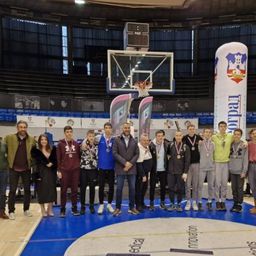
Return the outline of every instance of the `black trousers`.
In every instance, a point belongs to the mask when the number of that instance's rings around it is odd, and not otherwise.
[[[24,192],[23,211],[29,210],[31,196],[30,185],[31,174],[30,170],[25,171],[21,172],[13,171],[15,170],[10,169],[9,174],[9,184],[10,188],[9,195],[8,203],[9,213],[14,212],[15,212],[15,208],[16,192],[18,184],[19,178],[21,177],[23,185],[24,191]]]
[[[231,174],[231,184],[232,192],[233,196],[234,204],[242,204],[243,202],[243,194],[244,178],[242,178],[241,179],[240,174]]]
[[[97,184],[98,175],[98,171],[97,169],[89,170],[81,169],[80,176],[80,198],[81,206],[85,206],[86,190],[87,186],[89,186],[89,200],[90,205],[92,205],[94,204],[95,194],[95,187]]]
[[[98,176],[99,186],[99,200],[100,204],[103,204],[104,198],[104,191],[105,185],[107,182],[109,187],[108,196],[108,203],[111,204],[113,200],[114,192],[114,188],[115,174],[114,170],[102,170],[100,169],[98,173],[99,177]]]
[[[178,204],[181,203],[184,189],[184,182],[182,178],[182,174],[176,174],[168,173],[168,186],[170,202],[174,204],[175,202],[175,193],[177,193],[177,202]]]
[[[150,177],[150,201],[154,201],[155,193],[155,188],[157,180],[159,179],[160,183],[160,197],[161,201],[164,201],[165,199],[166,190],[167,178],[167,172],[165,171],[160,172],[152,171],[151,170]]]
[[[145,204],[144,201],[144,197],[145,197],[148,186],[148,173],[146,173],[146,178],[147,178],[146,182],[144,182],[142,181],[143,177],[138,175],[136,176],[135,191],[135,203],[137,208],[140,207],[141,207]]]

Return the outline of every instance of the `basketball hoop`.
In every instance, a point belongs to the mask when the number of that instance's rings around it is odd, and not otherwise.
[[[134,85],[133,84],[133,88],[135,88],[138,92],[138,97],[145,97],[149,96],[148,90],[149,91],[152,87],[152,83],[148,81],[136,81]]]

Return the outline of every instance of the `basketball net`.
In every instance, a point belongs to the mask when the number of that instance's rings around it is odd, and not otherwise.
[[[135,88],[138,92],[138,97],[145,97],[149,96],[149,91],[152,87],[152,83],[148,81],[136,81],[134,85],[133,84],[133,88]]]

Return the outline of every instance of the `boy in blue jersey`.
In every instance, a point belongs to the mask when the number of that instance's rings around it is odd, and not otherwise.
[[[99,199],[100,205],[98,209],[98,214],[102,214],[104,210],[104,189],[106,180],[109,186],[107,210],[111,213],[115,212],[114,211],[111,204],[113,199],[114,191],[114,182],[115,178],[114,165],[114,160],[112,152],[112,147],[114,142],[114,138],[112,136],[112,127],[111,123],[108,122],[104,124],[104,133],[98,137],[97,136],[98,142],[98,154],[99,184]]]

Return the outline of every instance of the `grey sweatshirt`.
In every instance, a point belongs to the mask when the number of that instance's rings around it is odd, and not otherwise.
[[[229,170],[231,174],[238,174],[245,173],[246,175],[248,168],[248,148],[246,147],[247,148],[242,147],[243,141],[241,141],[237,143],[233,142],[231,146],[230,157],[229,166]]]
[[[213,171],[215,168],[215,164],[213,160],[213,155],[215,148],[215,147],[214,143],[210,140],[208,140],[204,139],[201,144],[198,145],[198,147],[200,155],[200,170],[205,171]],[[207,155],[208,153],[208,157]]]

